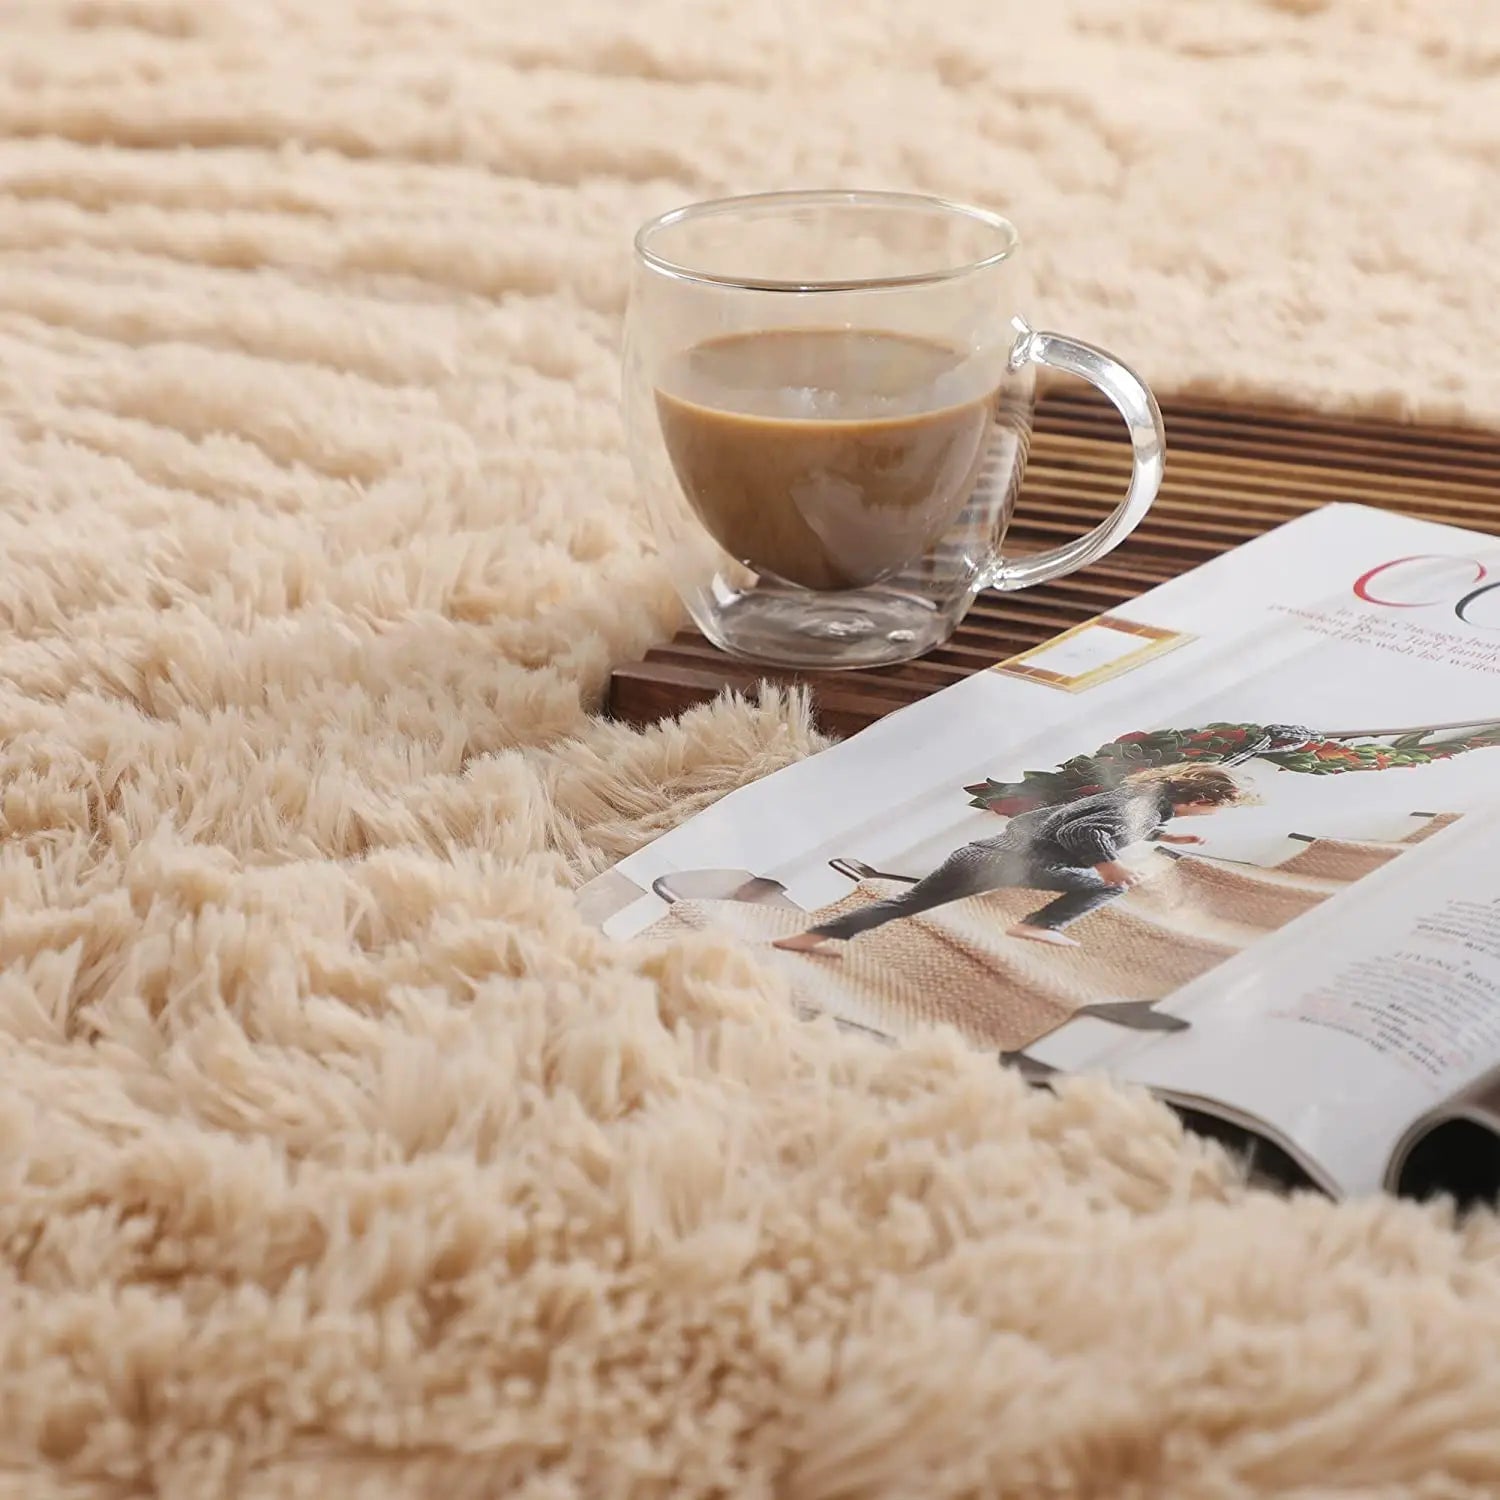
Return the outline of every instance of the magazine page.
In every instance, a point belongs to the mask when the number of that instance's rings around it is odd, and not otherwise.
[[[1396,1147],[1386,1174],[1386,1186],[1393,1192],[1419,1199],[1441,1194],[1456,1199],[1461,1205],[1494,1204],[1500,1197],[1500,1064],[1417,1120]]]
[[[1319,907],[1316,920],[1291,923],[1176,993],[1159,1008],[1186,1023],[1182,1031],[1132,1035],[1092,1017],[1081,1017],[1040,1040],[1028,1054],[1037,1064],[1067,1072],[1098,1070],[1151,1088],[1180,1103],[1257,1125],[1281,1143],[1317,1183],[1338,1195],[1373,1192],[1384,1184],[1399,1143],[1411,1124],[1495,1069],[1500,1057],[1500,871],[1493,865],[1500,814],[1481,810],[1338,891]]]
[[[789,976],[800,1005],[892,1037],[933,1022],[956,1025],[975,1045],[1044,1059],[1048,1047],[1071,1047],[1089,1023],[1143,1033],[1143,1045],[1165,1048],[1191,1027],[1164,1002],[1234,962],[1267,972],[1275,935],[1290,927],[1328,931],[1335,902],[1353,908],[1366,881],[1448,840],[1464,817],[1492,801],[1500,767],[1500,589],[1499,545],[1493,539],[1356,507],[1333,507],[1290,524],[1050,643],[899,712],[845,743],[738,792],[647,847],[586,888],[581,899],[606,932],[623,937],[716,927],[757,946]]]

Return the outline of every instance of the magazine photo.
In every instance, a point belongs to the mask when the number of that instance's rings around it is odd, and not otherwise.
[[[579,895],[585,911],[612,936],[640,939],[711,928],[741,940],[786,974],[799,1008],[896,1042],[921,1027],[947,1025],[1041,1084],[1062,1073],[1105,1072],[1270,1144],[1325,1192],[1500,1190],[1500,870],[1493,868],[1500,804],[1500,545],[1491,538],[1347,505],[1301,519],[1060,637],[895,714],[848,741],[732,795],[602,875]]]

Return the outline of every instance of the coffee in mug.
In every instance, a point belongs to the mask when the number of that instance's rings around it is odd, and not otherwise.
[[[703,525],[731,557],[763,575],[815,590],[846,590],[879,582],[922,554],[945,533],[973,490],[987,450],[999,392],[966,350],[932,339],[873,328],[786,328],[716,337],[690,347],[665,365],[655,395],[665,447],[686,498]]]

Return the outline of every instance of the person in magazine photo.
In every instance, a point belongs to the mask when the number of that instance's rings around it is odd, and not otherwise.
[[[1058,893],[1055,898],[1007,929],[1007,936],[1066,948],[1079,944],[1065,929],[1140,883],[1144,876],[1120,860],[1129,847],[1147,840],[1188,846],[1202,842],[1197,835],[1164,832],[1169,821],[1203,816],[1252,801],[1252,795],[1230,770],[1216,766],[1179,764],[1133,773],[1114,788],[1014,816],[998,835],[959,847],[931,874],[913,881],[909,889],[775,942],[785,951],[819,952],[836,940],[848,941],[885,924],[967,898],[1009,888]]]

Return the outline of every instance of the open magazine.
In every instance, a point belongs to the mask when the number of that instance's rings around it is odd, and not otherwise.
[[[800,1008],[897,1040],[919,1027],[945,1023],[1037,1081],[1092,1070],[1150,1088],[1196,1123],[1262,1143],[1267,1158],[1332,1194],[1447,1192],[1467,1201],[1500,1195],[1500,538],[1339,505],[1293,522],[1064,635],[896,713],[849,740],[727,797],[585,886],[579,901],[607,933],[624,938],[715,928],[752,944],[787,975]]]

